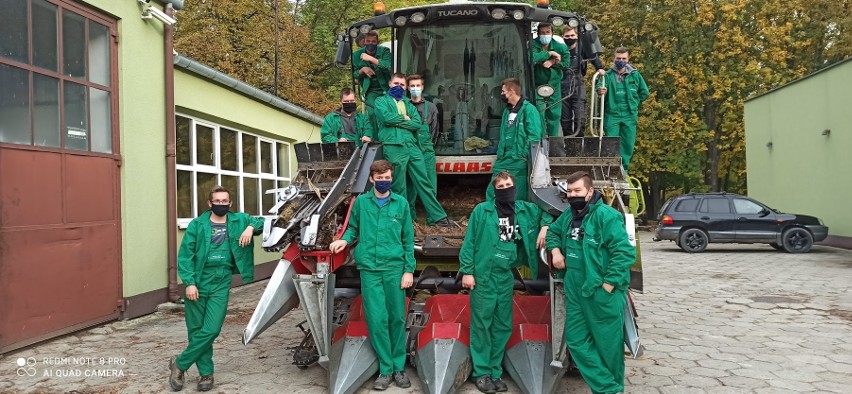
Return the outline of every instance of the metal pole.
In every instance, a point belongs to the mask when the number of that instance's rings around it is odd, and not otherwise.
[[[278,93],[279,77],[279,15],[278,0],[274,0],[274,10],[275,14],[274,19],[274,33],[275,37],[274,42],[274,89],[273,89],[275,97],[279,97]]]

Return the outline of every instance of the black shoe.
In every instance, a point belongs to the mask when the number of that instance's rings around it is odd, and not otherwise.
[[[170,357],[169,364],[170,374],[169,381],[169,385],[172,391],[182,391],[185,381],[184,371],[180,370],[176,363],[177,356]]]
[[[496,393],[496,389],[490,376],[491,375],[483,375],[476,379],[475,384],[478,390],[483,393],[490,394]]]
[[[382,375],[380,374],[376,380],[374,382],[373,388],[374,390],[383,391],[387,389],[390,383],[391,379],[391,375]]]
[[[197,385],[197,390],[200,391],[209,391],[213,388],[214,380],[213,375],[209,375],[205,376],[201,376],[201,377]]]
[[[409,379],[404,371],[397,371],[399,372],[394,372],[393,377],[393,379],[396,385],[401,388],[407,388],[411,387],[411,383]]]
[[[508,389],[507,385],[503,382],[501,378],[495,378],[497,379],[492,379],[492,382],[497,392],[504,392],[508,391]]]
[[[454,221],[449,219],[448,217],[444,217],[434,223],[434,226],[451,228],[458,227],[459,227],[458,223]]]

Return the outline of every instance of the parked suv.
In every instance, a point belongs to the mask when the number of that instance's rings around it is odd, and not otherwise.
[[[748,197],[729,193],[690,193],[669,199],[660,210],[654,240],[671,240],[686,252],[693,253],[703,252],[709,243],[766,243],[778,250],[784,250],[791,253],[804,253],[810,250],[814,242],[824,240],[828,234],[828,229],[819,218],[811,216],[781,213]]]

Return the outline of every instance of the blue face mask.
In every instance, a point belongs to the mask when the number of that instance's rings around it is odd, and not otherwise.
[[[538,38],[542,45],[547,45],[551,42],[552,38],[552,35],[539,35]]]
[[[376,180],[378,181],[374,181],[374,186],[376,190],[377,191],[381,194],[383,194],[387,192],[391,189],[392,181],[393,180]]]
[[[404,92],[404,88],[401,86],[397,85],[390,88],[389,87],[388,93],[390,96],[396,100],[400,100],[403,98]]]
[[[412,87],[408,89],[412,97],[420,97],[422,93],[422,88],[418,87]]]
[[[377,49],[378,44],[366,44],[365,47],[365,51],[368,53],[375,53]]]
[[[615,60],[614,63],[616,69],[623,69],[628,63],[627,61],[621,60]]]

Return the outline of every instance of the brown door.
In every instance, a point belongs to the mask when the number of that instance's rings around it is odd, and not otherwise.
[[[0,353],[92,325],[117,318],[122,291],[120,197],[116,40],[115,21],[70,1],[23,0],[14,2],[7,11],[15,24],[6,28],[19,42],[0,52],[0,145]]]

